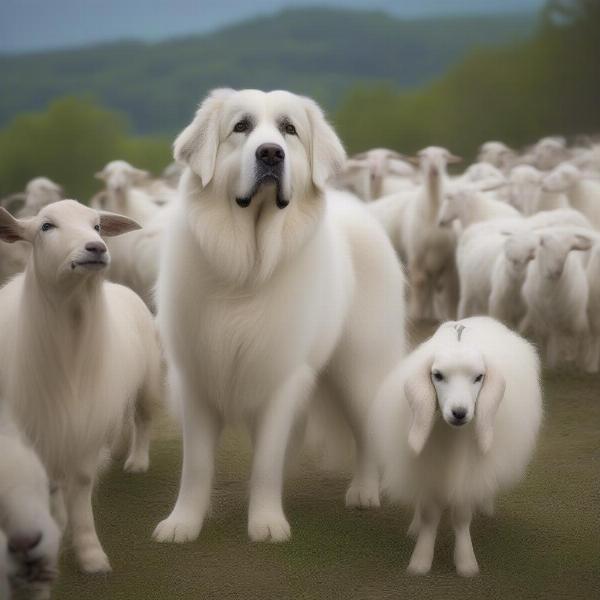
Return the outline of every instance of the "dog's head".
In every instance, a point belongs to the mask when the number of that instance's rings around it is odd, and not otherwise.
[[[322,111],[314,101],[283,91],[264,92],[256,90],[235,91],[230,89],[219,89],[212,92],[201,105],[193,121],[177,138],[174,145],[174,155],[176,160],[185,164],[200,178],[203,189],[213,185],[241,207],[248,207],[257,193],[272,190],[268,195],[282,210],[295,198],[307,195],[313,186],[321,190],[329,178],[341,168],[345,159],[345,152],[335,132],[325,119]]]

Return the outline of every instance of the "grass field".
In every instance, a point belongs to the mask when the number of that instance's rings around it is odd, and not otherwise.
[[[431,575],[417,579],[404,573],[414,544],[405,534],[411,516],[406,509],[387,506],[378,511],[353,511],[344,509],[343,498],[348,479],[343,475],[325,474],[305,462],[287,480],[285,506],[292,528],[292,541],[279,545],[249,543],[246,532],[249,447],[245,437],[228,432],[221,447],[212,514],[197,542],[181,546],[156,544],[150,540],[154,526],[171,510],[177,492],[181,455],[179,438],[171,428],[162,429],[153,447],[151,471],[142,476],[127,475],[116,465],[103,477],[96,494],[96,511],[99,534],[115,571],[109,576],[88,576],[78,573],[71,551],[66,547],[62,563],[62,575],[53,597],[59,600],[93,600],[306,599],[455,598],[463,600],[488,598],[591,600],[600,597],[600,378],[563,370],[544,376],[546,415],[538,451],[525,481],[516,490],[498,500],[495,517],[477,517],[473,525],[473,539],[482,574],[468,581],[455,575],[452,559],[452,535],[446,522],[442,524]]]

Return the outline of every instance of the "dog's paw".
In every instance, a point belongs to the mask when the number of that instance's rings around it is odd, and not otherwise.
[[[251,541],[255,542],[260,541],[281,542],[289,540],[291,536],[290,525],[282,512],[278,511],[263,511],[250,515],[248,527],[248,531]]]
[[[86,573],[95,574],[109,573],[112,569],[108,558],[101,548],[88,548],[90,549],[83,550],[79,553],[78,558],[81,569]]]
[[[369,485],[352,483],[347,491],[345,500],[347,508],[371,509],[380,507],[380,498],[378,486],[377,484],[371,484]]]
[[[193,541],[197,539],[201,530],[202,524],[193,519],[180,517],[174,513],[169,517],[158,524],[153,534],[153,539],[158,542],[163,543],[184,543]]]
[[[149,467],[149,458],[146,454],[145,456],[129,456],[126,461],[124,465],[124,471],[130,473],[144,473],[148,471]]]

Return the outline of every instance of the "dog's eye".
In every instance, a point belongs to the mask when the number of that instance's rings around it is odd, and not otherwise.
[[[478,383],[482,381],[483,377],[483,374],[479,374],[479,375],[475,377],[474,382],[474,383]]]
[[[444,377],[442,373],[438,371],[434,371],[433,373],[433,377],[436,381],[440,382],[444,380]]]
[[[94,229],[98,232],[100,232],[101,226],[100,228],[100,224],[96,224],[94,227]]]
[[[290,123],[287,123],[284,128],[285,132],[286,133],[290,135],[297,135],[297,131],[294,125]]]
[[[45,232],[50,230],[51,229],[55,228],[55,225],[49,222],[44,222],[41,227],[41,231],[43,231]]]
[[[236,123],[233,130],[238,133],[244,132],[248,130],[249,128],[249,124],[248,120],[244,119]]]

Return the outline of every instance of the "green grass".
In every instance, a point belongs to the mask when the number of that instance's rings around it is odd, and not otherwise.
[[[473,539],[482,574],[469,581],[456,576],[452,562],[452,537],[446,522],[442,524],[431,575],[419,579],[404,573],[414,544],[405,534],[411,516],[406,509],[388,506],[378,511],[352,511],[344,509],[343,498],[348,479],[343,475],[325,474],[305,463],[287,480],[285,506],[293,531],[291,542],[279,545],[249,543],[246,532],[248,449],[247,439],[228,433],[222,446],[211,516],[197,541],[183,546],[155,544],[150,540],[153,528],[170,510],[176,497],[181,457],[180,444],[174,431],[165,428],[153,446],[151,472],[141,476],[127,475],[116,466],[103,477],[96,494],[96,511],[99,534],[115,571],[109,576],[89,576],[78,573],[71,550],[66,547],[62,563],[62,573],[53,597],[61,600],[258,599],[303,599],[456,598],[462,600],[487,598],[591,600],[600,597],[600,378],[565,371],[544,376],[546,416],[538,450],[525,481],[515,490],[499,499],[494,518],[478,517],[473,524]]]

